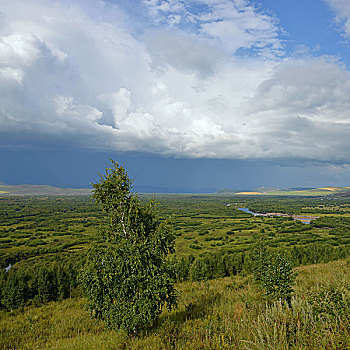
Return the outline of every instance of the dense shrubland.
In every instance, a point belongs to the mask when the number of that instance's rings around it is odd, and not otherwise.
[[[17,269],[12,267],[7,273],[4,268],[0,273],[0,308],[10,311],[31,304],[37,305],[51,301],[61,300],[75,296],[83,296],[79,285],[78,278],[79,266],[70,262],[66,263],[60,262],[54,262],[54,263]]]
[[[9,310],[31,304],[37,304],[54,300],[59,300],[76,295],[81,295],[82,291],[79,284],[80,261],[59,263],[54,262],[32,267],[15,267],[6,272],[4,268],[0,274],[0,284],[1,288],[0,295],[0,307]],[[174,268],[178,282],[191,281],[202,281],[225,277],[232,277],[239,274],[246,275],[254,272],[255,263],[253,250],[236,253],[225,253],[221,252],[200,254],[196,256],[192,255],[181,257],[174,257],[169,261]],[[350,247],[341,247],[310,245],[306,247],[294,247],[290,249],[281,251],[269,248],[266,257],[270,254],[277,254],[283,252],[292,266],[296,266],[322,263],[345,258],[350,256]]]
[[[313,282],[312,268],[300,267],[295,286],[292,278],[285,283],[286,287],[281,293],[274,281],[283,279],[273,268],[277,266],[283,267],[285,276],[289,276],[290,268],[348,258],[350,254],[350,202],[347,198],[322,201],[316,198],[276,198],[272,199],[210,196],[170,196],[162,195],[157,198],[159,202],[157,210],[162,221],[171,214],[171,226],[176,236],[176,254],[169,257],[169,264],[175,269],[179,292],[179,310],[164,313],[151,332],[132,340],[122,332],[112,333],[103,330],[103,323],[91,322],[82,307],[80,277],[82,261],[90,244],[96,241],[96,234],[100,221],[105,215],[85,198],[9,198],[0,198],[0,306],[2,347],[30,348],[21,337],[10,336],[21,323],[33,344],[51,343],[52,347],[61,348],[67,346],[69,337],[75,338],[70,348],[79,348],[82,341],[91,341],[91,348],[107,348],[106,344],[118,344],[126,347],[147,348],[148,344],[159,344],[159,348],[180,348],[189,345],[193,348],[243,348],[259,349],[314,348],[319,341],[320,349],[345,349],[349,344],[349,264],[333,263],[315,268],[318,280]],[[289,214],[312,213],[320,217],[308,225],[282,217],[277,218],[255,217],[237,210],[235,206],[246,207],[259,212],[285,212]],[[62,335],[56,339],[46,332],[57,332],[49,327],[61,327],[56,320],[51,320],[52,326],[44,322],[50,309],[54,313],[65,315],[70,307],[74,309],[81,325],[62,325]],[[257,260],[255,247],[262,237],[264,242],[267,275],[261,278],[256,275]],[[42,329],[38,334],[31,328],[34,324]],[[12,268],[7,273],[4,268],[10,264]],[[275,324],[279,324],[278,333],[274,331]],[[149,196],[143,195],[140,200],[148,200]]]

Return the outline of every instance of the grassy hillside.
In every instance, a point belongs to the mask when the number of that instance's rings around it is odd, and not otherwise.
[[[45,185],[29,185],[25,184],[21,185],[8,185],[0,182],[0,195],[5,195],[28,196],[46,196],[51,195],[49,196],[68,195],[91,195],[91,189],[81,189],[61,188]]]
[[[232,194],[246,196],[290,196],[324,196],[340,194],[350,192],[350,186],[344,187],[340,187],[328,186],[326,187],[310,189],[300,189],[302,190],[294,189],[287,189],[265,188],[260,188],[255,190],[249,191],[234,191],[225,189],[217,192],[219,193],[224,194]]]
[[[164,311],[157,325],[151,330],[136,337],[129,337],[123,332],[105,329],[103,322],[94,321],[84,309],[85,299],[68,299],[62,302],[53,302],[40,307],[31,307],[11,312],[0,312],[0,349],[7,349],[137,349],[272,349],[348,349],[350,345],[350,261],[337,261],[326,264],[313,265],[299,268],[294,297],[290,307],[278,303],[267,304],[262,292],[253,282],[250,276],[239,276],[208,281],[179,283],[177,287],[179,294],[179,308],[170,312]]]

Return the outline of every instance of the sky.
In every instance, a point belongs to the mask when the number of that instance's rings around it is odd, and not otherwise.
[[[109,158],[125,164],[136,190],[164,192],[210,192],[220,188],[251,189],[262,187],[317,187],[329,185],[350,186],[350,1],[346,0],[259,0],[129,0],[0,0],[0,181],[10,184],[47,184],[65,187],[87,187],[98,179],[98,172],[103,173]]]

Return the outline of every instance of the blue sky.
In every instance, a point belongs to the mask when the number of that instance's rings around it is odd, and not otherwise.
[[[350,184],[349,153],[350,111],[350,2],[342,0],[289,1],[209,0],[198,1],[160,0],[117,1],[89,0],[70,1],[26,0],[10,1],[0,0],[0,181],[12,184],[26,183],[81,187],[87,187],[107,165],[109,157],[125,164],[138,190],[156,188],[160,191],[210,191],[220,188],[246,189],[260,187],[312,187]]]

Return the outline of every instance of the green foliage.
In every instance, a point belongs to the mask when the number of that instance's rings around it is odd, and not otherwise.
[[[266,236],[262,234],[259,234],[254,237],[254,245],[252,249],[247,263],[246,264],[246,269],[252,273],[253,273],[255,280],[260,283],[264,278],[268,264],[269,258],[268,245]]]
[[[197,250],[201,250],[203,247],[197,244],[191,244],[190,243],[189,248]]]
[[[191,281],[197,281],[213,279],[219,277],[226,276],[226,270],[225,263],[223,257],[219,254],[209,254],[205,256],[196,258],[190,268],[188,276]]]
[[[179,260],[175,258],[173,262],[174,267],[176,272],[176,277],[177,281],[181,281],[182,282],[188,279],[189,270],[192,264],[195,259],[193,255],[191,255],[187,258],[182,257]]]
[[[325,200],[318,198],[266,198],[228,197],[212,195],[185,195],[157,194],[157,212],[162,220],[171,215],[171,224],[177,237],[176,242],[178,263],[173,263],[178,281],[203,278],[201,274],[189,274],[190,267],[197,258],[202,260],[203,270],[211,271],[212,259],[202,259],[205,256],[220,255],[224,262],[226,269],[219,269],[221,277],[235,275],[241,272],[251,273],[253,268],[252,259],[253,236],[264,230],[267,251],[284,249],[294,266],[321,263],[348,257],[350,253],[350,217],[338,214],[350,211],[350,200],[346,198],[329,198]],[[16,269],[16,275],[24,284],[28,283],[30,293],[19,293],[17,297],[13,294],[12,308],[33,303],[40,304],[50,300],[63,299],[80,292],[75,286],[77,264],[90,245],[95,240],[101,218],[107,218],[101,209],[90,202],[88,197],[41,197],[0,197],[0,262],[3,278],[0,294],[10,301],[11,288],[6,287],[7,279]],[[321,217],[308,225],[282,217],[256,217],[238,210],[232,204],[229,208],[226,203],[236,203],[240,207],[248,207],[257,211],[296,213],[313,213]],[[70,262],[75,266],[72,271],[66,270],[60,278],[59,268],[55,278],[52,277],[52,264],[59,255],[66,262]],[[137,197],[144,203],[151,199],[151,195],[141,194]],[[219,275],[204,272],[205,280]],[[13,267],[12,273],[5,273],[5,268],[11,263]],[[27,268],[35,265],[35,273],[30,270],[22,274]],[[13,276],[8,284],[16,286],[21,283],[12,281]],[[39,274],[41,267],[49,271]],[[323,217],[322,213],[334,213]],[[193,253],[193,260],[187,259]],[[186,263],[181,264],[182,257]],[[42,283],[38,281],[39,275]]]
[[[334,317],[342,314],[344,310],[348,307],[349,303],[349,296],[346,292],[345,288],[340,288],[337,286],[330,284],[324,284],[319,286],[319,288],[311,291],[306,294],[308,303],[310,304],[315,315],[320,316],[329,315]]]
[[[175,237],[169,230],[165,223],[159,221],[155,213],[155,202],[152,200],[142,204],[137,197],[130,192],[132,183],[123,167],[112,161],[113,168],[106,168],[106,174],[100,176],[100,181],[94,185],[93,198],[107,215],[107,220],[101,231],[105,244],[96,245],[89,250],[82,276],[82,280],[89,300],[88,306],[94,316],[105,321],[110,328],[121,328],[134,333],[142,329],[151,327],[161,312],[162,308],[165,304],[170,308],[176,306],[177,301],[176,292],[174,288],[175,273],[172,266],[167,259],[168,254],[174,252],[174,241]]]
[[[296,276],[291,263],[284,252],[271,252],[266,247],[266,239],[264,235],[259,235],[256,239],[255,247],[252,252],[252,270],[255,279],[262,287],[270,300],[283,300],[290,304],[293,291],[293,287]]]
[[[157,194],[157,212],[162,220],[172,214],[172,225],[176,234],[177,256],[171,256],[171,266],[166,265],[171,274],[176,270],[177,288],[181,291],[178,309],[169,313],[165,311],[151,332],[142,333],[142,337],[126,337],[124,331],[105,330],[105,322],[94,322],[84,310],[85,299],[77,299],[80,290],[76,280],[79,258],[96,238],[97,229],[101,218],[106,218],[105,226],[109,225],[110,216],[89,202],[87,197],[0,197],[0,312],[0,348],[102,349],[107,348],[172,348],[216,349],[220,348],[255,349],[350,349],[350,265],[341,261],[320,265],[319,263],[350,257],[350,217],[338,214],[350,213],[350,200],[346,198],[255,198],[206,195],[183,195]],[[137,309],[152,308],[151,295],[155,294],[146,280],[154,278],[152,283],[157,283],[159,269],[153,270],[147,264],[149,260],[136,258],[133,265],[129,264],[126,253],[116,251],[115,234],[111,236],[103,231],[104,237],[89,255],[90,263],[101,270],[89,279],[97,294],[104,294],[104,299],[96,297],[97,302],[101,301],[101,310],[117,300],[106,296],[112,289],[113,295],[117,278],[121,280],[125,296],[148,288],[150,297],[144,296]],[[293,266],[312,264],[316,265],[301,268],[291,301],[287,307],[285,303],[266,303],[266,299],[252,281],[250,274],[260,268],[260,283],[264,282],[269,267],[281,266],[281,262],[273,262],[273,255],[282,249]],[[227,202],[261,212],[284,212],[289,214],[312,213],[321,216],[308,225],[285,218],[255,217],[237,210],[233,205],[226,207]],[[138,203],[142,209],[147,207],[150,195],[140,194]],[[132,303],[121,303],[124,313],[133,316]],[[262,245],[255,246],[253,239],[262,229]],[[148,322],[141,314],[136,316],[135,323]],[[270,273],[272,289],[278,273]],[[126,272],[133,269],[139,271],[129,278]],[[115,319],[113,306],[110,311],[110,323]],[[127,252],[138,257],[139,252],[130,248]],[[264,264],[254,264],[260,256]],[[190,249],[191,243],[202,249]],[[12,267],[7,273],[4,269],[11,263]],[[58,262],[59,255],[63,261]]]
[[[263,287],[268,297],[273,300],[284,300],[290,303],[293,292],[293,287],[295,280],[296,275],[294,271],[290,262],[283,253],[279,252],[271,256],[261,280],[261,284]]]
[[[331,198],[325,200],[314,198],[272,198],[260,197],[253,198],[210,195],[187,195],[157,194],[157,211],[162,219],[172,215],[171,225],[176,233],[176,248],[178,257],[193,255],[197,256],[206,253],[232,253],[249,251],[253,244],[252,237],[262,229],[268,232],[268,246],[286,250],[297,248],[300,253],[297,260],[292,259],[294,265],[323,262],[349,256],[350,231],[349,218],[337,214],[340,209],[344,212],[350,212],[350,200],[346,198],[339,199]],[[96,235],[100,221],[105,215],[101,209],[89,202],[89,198],[84,196],[76,197],[0,197],[0,265],[4,268],[10,264],[42,261],[53,258],[57,254],[63,254],[69,259],[75,260],[84,254]],[[257,207],[256,211],[283,212],[290,214],[311,212],[317,215],[324,213],[333,213],[335,216],[322,216],[308,225],[282,217],[269,218],[255,217],[225,204],[237,202],[237,206],[252,208]],[[138,194],[141,203],[149,200],[152,195]],[[228,238],[221,243],[206,240],[207,237],[217,240]],[[202,249],[193,249],[188,246],[194,243]],[[310,250],[314,244],[317,248]]]
[[[28,279],[28,275],[23,272],[18,273],[14,270],[8,272],[8,278],[6,279],[6,283],[2,292],[2,297],[1,304],[8,310],[12,310],[25,305],[26,300],[27,302],[29,292],[27,283]]]
[[[69,263],[56,262],[48,264],[48,266],[35,266],[26,268],[22,267],[21,268],[13,267],[7,272],[1,270],[0,277],[0,307],[9,310],[13,310],[33,303],[37,305],[51,301],[62,300],[70,297],[76,293],[77,285],[77,267]]]

